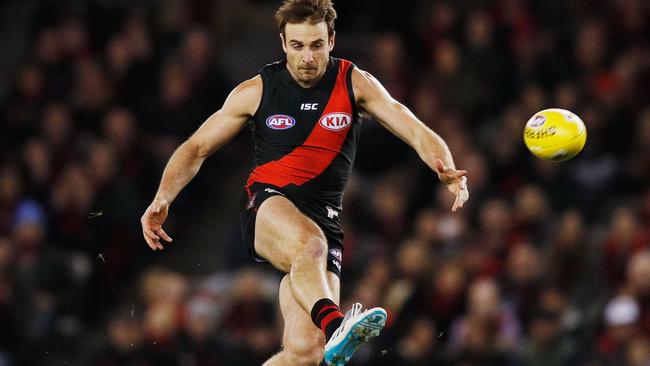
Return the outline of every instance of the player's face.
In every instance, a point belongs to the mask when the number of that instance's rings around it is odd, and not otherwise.
[[[329,54],[334,45],[334,35],[328,36],[327,24],[323,22],[312,24],[308,22],[302,23],[286,23],[284,35],[281,34],[283,48],[287,56],[287,66],[291,74],[300,85],[307,87],[313,86],[322,76],[325,72],[329,59]]]

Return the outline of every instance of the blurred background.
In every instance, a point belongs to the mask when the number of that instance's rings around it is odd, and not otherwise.
[[[350,365],[650,365],[650,3],[643,0],[581,0],[337,1],[337,43],[333,56],[348,58],[375,75],[388,90],[448,141],[458,167],[468,170],[471,199],[459,214],[451,214],[452,197],[410,148],[371,120],[365,120],[354,174],[346,193],[343,218],[345,233],[342,309],[354,301],[389,309],[389,323],[379,339],[359,351]],[[251,265],[239,235],[238,200],[253,160],[250,132],[245,131],[210,159],[173,205],[166,230],[176,240],[161,253],[147,249],[138,220],[154,194],[165,163],[174,149],[214,111],[236,84],[255,75],[259,67],[283,57],[273,16],[280,0],[4,0],[0,10],[0,365],[176,365],[181,366],[258,365],[280,348],[281,328],[277,297],[280,275],[265,265]],[[526,152],[522,139],[523,125],[533,113],[549,107],[569,108],[583,118],[588,128],[587,146],[576,159],[558,164],[543,162]]]

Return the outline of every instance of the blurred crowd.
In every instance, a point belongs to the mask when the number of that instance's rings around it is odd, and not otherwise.
[[[650,366],[650,87],[650,3],[644,0],[570,1],[519,0],[409,1],[339,0],[335,56],[348,58],[375,75],[387,89],[448,142],[458,167],[469,171],[470,202],[458,213],[450,213],[453,198],[409,147],[371,120],[365,120],[355,168],[344,202],[345,251],[342,278],[342,309],[355,302],[388,308],[390,320],[380,338],[359,351],[350,365],[595,365]],[[12,68],[1,71],[13,76],[0,94],[0,366],[29,365],[178,366],[258,365],[279,349],[282,331],[277,299],[280,274],[265,265],[251,265],[239,236],[237,202],[252,161],[251,139],[246,131],[208,160],[197,177],[172,206],[167,230],[176,241],[161,254],[150,252],[142,239],[138,219],[151,199],[169,154],[208,116],[218,109],[232,86],[282,54],[271,17],[280,0],[14,1],[0,5],[4,17],[19,6],[24,17],[5,24],[5,34],[23,37],[27,42]],[[585,151],[571,161],[555,164],[533,158],[522,144],[523,125],[537,111],[551,106],[575,111],[588,126]]]

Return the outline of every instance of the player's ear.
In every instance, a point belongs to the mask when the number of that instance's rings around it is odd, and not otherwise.
[[[282,33],[280,33],[281,44],[284,52],[287,53],[287,49],[285,41],[284,34]]]
[[[335,30],[331,36],[330,36],[328,41],[329,51],[331,52],[333,50],[335,43],[335,38],[336,34]]]

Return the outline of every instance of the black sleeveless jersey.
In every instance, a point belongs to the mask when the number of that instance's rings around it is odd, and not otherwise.
[[[246,186],[247,191],[255,190],[256,184],[271,184],[294,196],[325,202],[340,209],[343,191],[349,178],[355,155],[360,131],[360,120],[357,115],[351,82],[352,62],[331,57],[325,75],[313,88],[302,88],[292,77],[286,67],[286,60],[267,65],[260,72],[263,83],[263,92],[261,102],[253,118],[253,136],[255,147],[255,166],[248,179]]]

